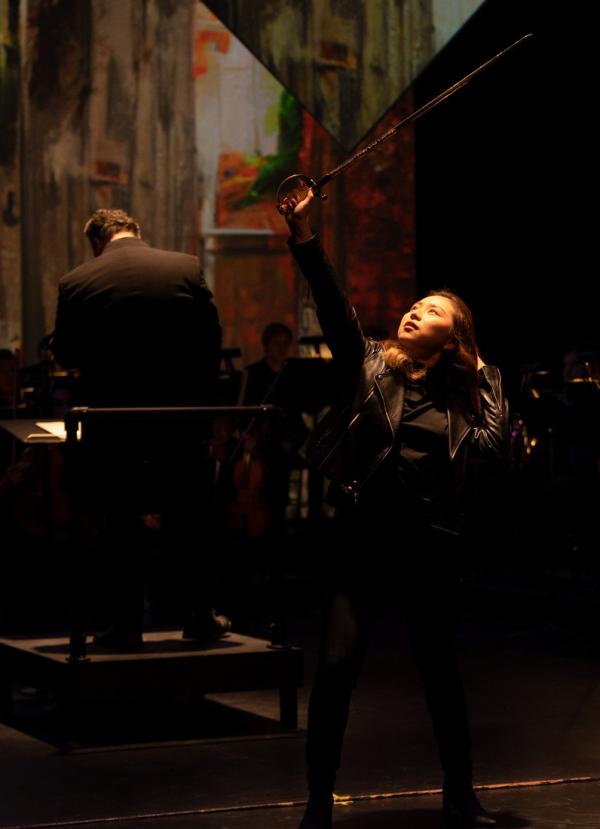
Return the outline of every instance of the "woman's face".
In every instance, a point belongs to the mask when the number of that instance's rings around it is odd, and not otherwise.
[[[434,295],[426,297],[416,302],[402,318],[398,330],[397,337],[400,344],[414,359],[425,359],[441,351],[445,348],[450,349],[455,347],[451,334],[453,322],[454,306],[451,300],[443,296]]]

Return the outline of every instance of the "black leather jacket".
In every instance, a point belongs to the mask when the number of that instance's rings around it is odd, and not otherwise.
[[[375,474],[392,449],[402,418],[404,399],[404,375],[388,368],[383,359],[381,344],[364,336],[355,310],[338,284],[333,270],[317,238],[299,244],[290,241],[290,249],[312,289],[323,334],[338,366],[342,389],[339,405],[334,406],[319,424],[305,447],[304,455],[332,481],[334,492],[343,493],[347,499],[358,505]],[[446,518],[431,522],[456,534],[462,527],[462,500],[468,456],[491,457],[507,456],[509,449],[509,429],[508,406],[503,394],[500,373],[496,367],[486,365],[478,371],[482,416],[477,418],[456,395],[448,394],[448,448],[452,480],[451,504],[446,504],[441,512]],[[362,422],[368,428],[356,429]]]

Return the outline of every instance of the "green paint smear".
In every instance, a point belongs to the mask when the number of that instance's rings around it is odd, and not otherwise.
[[[279,102],[270,107],[266,112],[264,118],[264,124],[265,132],[268,134],[278,131],[279,111]]]
[[[303,115],[302,108],[295,97],[286,90],[282,90],[277,107],[271,108],[277,116],[278,140],[278,149],[275,155],[265,157],[263,165],[250,191],[235,207],[241,208],[253,204],[268,193],[275,193],[282,180],[292,173],[297,171],[298,154],[302,144],[303,130]],[[269,111],[264,118],[272,117]]]

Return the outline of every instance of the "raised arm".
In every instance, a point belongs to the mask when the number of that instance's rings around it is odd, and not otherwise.
[[[302,201],[292,196],[288,199],[294,210],[287,219],[291,234],[289,247],[303,274],[309,283],[317,308],[317,315],[325,338],[335,360],[348,366],[360,366],[364,358],[367,342],[364,336],[354,307],[350,304],[344,291],[338,282],[335,272],[310,224],[310,211],[314,196],[310,190],[308,196]]]

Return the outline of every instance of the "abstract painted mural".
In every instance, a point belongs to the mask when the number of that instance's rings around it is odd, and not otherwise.
[[[287,227],[275,208],[275,192],[282,178],[299,171],[315,176],[345,160],[349,144],[370,139],[411,110],[411,90],[398,97],[390,80],[399,76],[406,81],[478,4],[473,0],[353,3],[346,0],[301,3],[279,0],[255,1],[240,38],[222,20],[243,18],[243,2],[218,3],[193,0],[97,0],[11,0],[0,5],[0,105],[4,122],[0,146],[0,192],[3,214],[0,267],[0,346],[16,347],[24,338],[28,360],[35,360],[38,343],[53,328],[57,279],[91,254],[81,231],[86,218],[96,207],[113,206],[128,210],[140,221],[144,238],[152,245],[200,254],[223,320],[226,344],[242,349],[244,363],[259,357],[261,328],[275,319],[287,323],[297,335],[317,333],[318,327],[306,286],[293,265],[287,246]],[[369,330],[386,334],[414,289],[414,134],[409,130],[329,188],[329,200],[316,212],[315,223],[342,280],[346,282]],[[251,35],[270,46],[273,57],[284,57],[287,75],[248,48]],[[410,55],[398,47],[415,35]],[[306,66],[319,77],[307,83]]]
[[[38,341],[53,328],[58,278],[91,255],[82,231],[86,219],[96,207],[116,206],[133,213],[141,223],[145,239],[156,246],[196,253],[199,246],[198,209],[199,198],[195,159],[194,114],[192,67],[192,19],[195,0],[96,0],[92,3],[70,0],[21,0],[27,9],[23,39],[26,57],[22,62],[23,86],[23,152],[28,162],[23,167],[22,207],[25,256],[22,265],[23,289],[23,325],[28,359],[35,360]]]
[[[204,5],[197,4],[194,59],[198,172],[203,194],[202,235],[206,241],[205,264],[224,321],[226,345],[241,346],[246,360],[259,357],[261,328],[275,320],[287,323],[298,335],[317,335],[320,331],[308,289],[294,267],[287,247],[287,226],[275,209],[277,187],[286,176],[300,170],[314,175],[342,161],[346,152],[296,99]],[[414,152],[412,131],[407,130],[402,138],[330,188],[330,199],[318,211],[314,221],[342,278],[347,280],[368,328],[388,332],[393,324],[389,318],[410,300],[414,284]],[[405,115],[412,99],[410,95],[394,106],[389,118]],[[381,254],[389,239],[395,240],[393,246]],[[390,286],[396,292],[390,300]]]
[[[202,233],[206,241],[206,268],[224,319],[227,345],[243,345],[244,355],[259,356],[261,327],[274,320],[283,321],[300,335],[316,335],[320,331],[308,289],[294,269],[287,248],[287,227],[275,208],[277,186],[289,173],[301,171],[314,175],[337,164],[347,156],[342,147],[204,5],[197,4],[194,61],[198,171],[203,193]],[[346,279],[369,331],[390,333],[399,310],[411,299],[414,288],[414,151],[412,130],[407,130],[401,137],[330,188],[329,199],[317,212],[315,222],[342,279]],[[396,104],[378,128],[385,128],[408,112],[413,98],[408,93]]]
[[[0,5],[0,347],[19,352],[21,345],[21,242],[19,167],[19,5],[18,0],[4,0]]]
[[[279,231],[281,226],[273,207],[279,181],[298,168],[298,154],[302,141],[303,111],[298,102],[215,17],[206,7],[199,3],[197,7],[193,73],[195,81],[196,125],[199,171],[204,183],[204,230],[230,228]]]
[[[341,145],[349,151],[368,134],[385,113],[408,88],[423,69],[481,4],[482,0],[328,0],[261,0],[206,0],[206,4]]]

